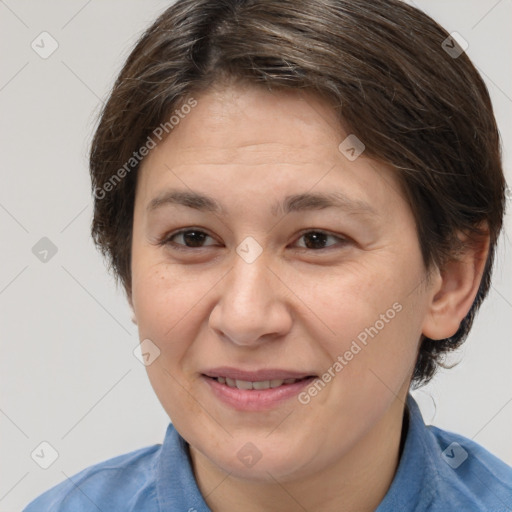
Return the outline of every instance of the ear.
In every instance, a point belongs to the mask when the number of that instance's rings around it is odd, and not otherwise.
[[[470,310],[479,288],[489,251],[489,232],[485,225],[482,235],[469,237],[460,233],[458,237],[462,244],[461,249],[442,265],[442,268],[437,270],[433,282],[427,314],[424,320],[422,334],[430,339],[437,340],[448,338],[454,335],[459,328],[461,322]]]
[[[134,324],[137,325],[137,321],[135,313],[131,296],[127,294],[127,298],[128,302],[131,312],[131,319]]]

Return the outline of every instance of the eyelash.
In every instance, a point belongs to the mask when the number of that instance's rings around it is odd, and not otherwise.
[[[171,240],[178,236],[191,232],[203,234],[211,238],[213,238],[204,231],[199,229],[187,228],[188,229],[183,229],[165,236],[163,238],[158,244],[162,246],[170,246],[176,250],[187,251],[204,249],[211,246],[190,247],[183,244],[179,244]],[[308,234],[318,234],[337,239],[344,246],[349,240],[345,237],[339,236],[323,230],[317,229],[310,229],[301,233],[298,239],[299,240]],[[312,251],[316,252],[328,250],[335,247],[336,243],[332,246],[329,246],[316,249],[312,249],[307,247],[299,247],[298,250]]]

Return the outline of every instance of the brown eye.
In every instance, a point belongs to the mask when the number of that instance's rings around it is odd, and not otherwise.
[[[173,234],[165,239],[165,244],[170,244],[187,248],[200,248],[204,246],[204,242],[207,238],[211,238],[208,234],[202,231],[194,229],[186,229]],[[207,245],[213,245],[212,243]]]
[[[321,231],[310,231],[305,233],[299,238],[305,241],[304,245],[299,245],[299,247],[309,249],[316,250],[325,249],[337,244],[336,241],[343,243],[346,242],[346,239]],[[327,245],[329,239],[334,240],[335,243]]]

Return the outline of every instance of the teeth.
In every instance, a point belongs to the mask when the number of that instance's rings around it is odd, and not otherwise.
[[[252,388],[255,389],[267,389],[271,387],[271,381],[270,381],[266,380],[268,381],[263,381],[253,382],[252,384]]]
[[[236,386],[239,390],[240,389],[248,390],[253,388],[253,383],[248,381],[238,380],[236,380]]]
[[[276,388],[284,384],[291,384],[295,382],[300,379],[289,378],[287,379],[277,379],[262,381],[257,381],[253,382],[251,381],[237,380],[226,377],[217,377],[216,379],[219,383],[224,384],[232,388],[237,388],[243,390],[249,390],[253,389],[258,390],[263,390],[271,388]]]

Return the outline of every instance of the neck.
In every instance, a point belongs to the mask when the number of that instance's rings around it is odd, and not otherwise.
[[[393,480],[400,457],[405,394],[401,397],[396,399],[385,414],[351,449],[342,459],[321,471],[300,479],[281,482],[274,479],[264,482],[256,482],[239,479],[221,470],[195,449],[191,448],[190,452],[193,468],[199,488],[212,512],[224,512],[238,509],[247,512],[295,512],[299,510],[330,512],[373,512],[383,499]]]

